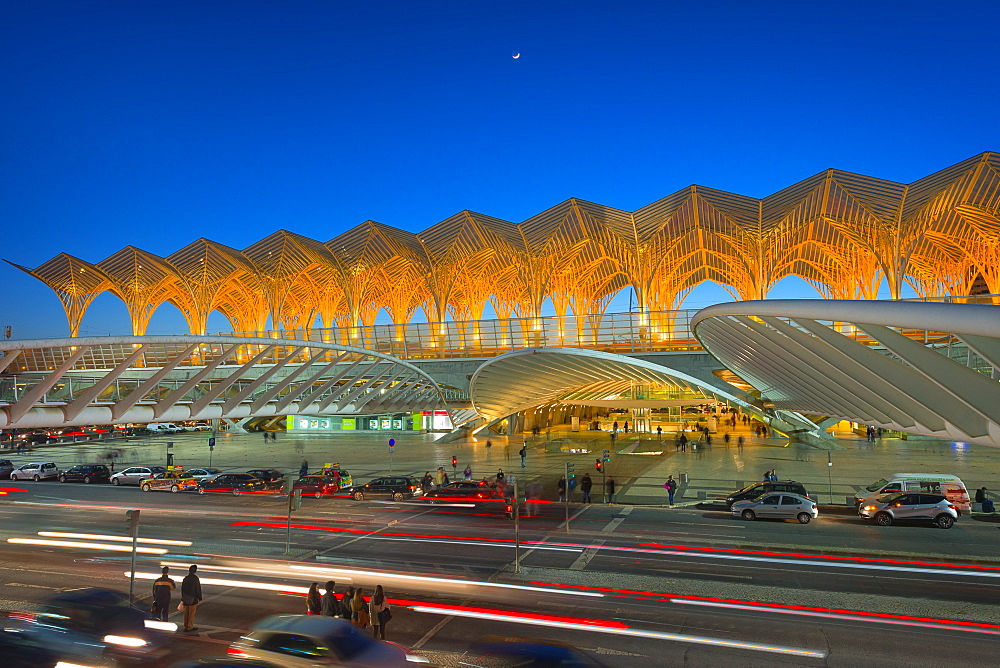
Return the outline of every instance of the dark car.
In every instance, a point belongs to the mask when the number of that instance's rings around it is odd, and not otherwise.
[[[76,465],[60,473],[58,480],[62,483],[71,482],[82,482],[87,484],[94,483],[109,483],[111,474],[107,466],[99,464],[91,464],[89,465]]]
[[[58,665],[67,665],[59,663],[59,654],[53,650],[46,647],[29,633],[14,631],[0,630],[0,654],[3,658],[5,668],[54,668]]]
[[[731,509],[734,503],[741,501],[754,499],[763,494],[774,492],[787,492],[809,498],[809,496],[804,486],[796,481],[761,481],[763,482],[754,483],[738,491],[729,494],[726,501],[727,508]]]
[[[500,501],[505,498],[484,481],[458,481],[429,491],[423,494],[422,498],[432,503],[439,502],[479,502]]]
[[[391,477],[387,476],[374,479],[366,484],[346,488],[342,491],[357,500],[362,500],[366,498],[390,498],[396,501],[422,494],[419,481],[415,478],[403,477]]]
[[[147,622],[148,614],[129,605],[129,595],[113,590],[92,588],[71,590],[57,594],[46,602],[39,613],[9,613],[6,626],[29,634],[31,638],[48,649],[56,652],[65,660],[88,665],[99,663],[106,666],[109,661],[114,665],[153,663],[165,658],[173,633],[165,629],[157,628],[155,623]]]
[[[269,488],[274,489],[281,487],[284,482],[285,475],[276,469],[270,468],[247,470],[247,474],[265,482]]]
[[[198,490],[200,494],[211,493],[231,493],[238,496],[242,493],[259,493],[268,491],[268,483],[247,473],[223,473],[210,480],[202,481]]]
[[[321,498],[325,496],[331,496],[339,490],[339,484],[332,476],[308,475],[300,478],[293,483],[293,489],[300,489],[302,495],[309,495],[317,498]],[[287,492],[287,487],[283,484],[280,488],[280,492]]]
[[[23,443],[32,445],[45,444],[57,441],[57,439],[44,432],[34,432],[32,433],[22,434],[18,439]]]
[[[600,668],[605,665],[584,652],[570,645],[547,639],[514,637],[510,636],[491,635],[479,637],[461,657],[461,665],[477,666],[488,665],[521,666],[558,666],[568,668]]]
[[[11,473],[15,468],[11,460],[7,459],[0,459],[0,479],[9,479]]]

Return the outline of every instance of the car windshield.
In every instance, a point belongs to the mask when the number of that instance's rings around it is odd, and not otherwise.
[[[885,479],[881,479],[865,488],[868,492],[875,492],[880,490],[889,482]]]

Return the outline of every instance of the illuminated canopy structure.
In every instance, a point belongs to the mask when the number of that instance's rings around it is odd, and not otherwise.
[[[626,286],[633,286],[641,314],[676,310],[692,288],[705,281],[716,281],[740,300],[762,299],[784,277],[795,275],[811,283],[823,297],[837,299],[872,299],[884,282],[894,299],[908,283],[921,297],[1000,293],[1000,154],[986,152],[907,185],[830,168],[763,199],[693,185],[631,213],[573,198],[518,224],[465,210],[416,234],[369,221],[323,243],[282,229],[240,251],[206,239],[196,240],[166,258],[129,246],[94,264],[63,253],[33,269],[17,266],[53,288],[65,308],[71,336],[77,336],[86,309],[99,294],[110,291],[127,305],[134,334],[143,334],[155,309],[168,302],[182,311],[192,334],[205,335],[209,313],[223,313],[235,332],[302,329],[372,325],[382,309],[397,324],[407,324],[421,308],[430,323],[481,320],[487,303],[500,318],[538,318],[548,300],[557,314],[599,320],[614,295]]]

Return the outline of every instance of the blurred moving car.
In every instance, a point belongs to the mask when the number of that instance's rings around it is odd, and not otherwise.
[[[187,474],[199,481],[210,480],[221,474],[223,472],[217,468],[207,467],[188,469]]]
[[[807,524],[818,515],[817,504],[809,498],[796,494],[785,493],[781,494],[763,494],[755,499],[747,501],[740,501],[732,505],[731,510],[733,515],[751,521],[757,518],[778,519],[796,519],[802,524]]]
[[[176,625],[168,622],[154,622],[147,620],[148,613],[130,607],[128,595],[114,590],[89,588],[64,591],[49,599],[38,613],[20,612],[9,612],[5,627],[13,628],[29,634],[31,638],[56,653],[66,662],[91,665],[151,663],[161,661],[167,653]]]
[[[156,474],[166,472],[166,468],[161,466],[142,467],[138,466],[136,467],[130,467],[111,475],[111,483],[114,485],[139,485],[142,480],[153,477]]]
[[[45,444],[55,442],[59,439],[46,432],[31,432],[29,433],[24,433],[19,435],[18,438],[22,443],[33,445]]]
[[[72,482],[82,482],[86,484],[95,483],[108,483],[110,480],[111,473],[106,465],[98,464],[88,464],[84,465],[76,465],[60,473],[58,478],[61,483]]]
[[[0,459],[0,479],[9,479],[11,473],[15,468],[11,460],[7,459]]]
[[[410,655],[401,646],[371,638],[348,620],[333,617],[310,615],[274,615],[263,619],[254,624],[246,635],[242,636],[229,647],[228,654],[239,658],[264,659],[278,666],[289,667],[324,665],[348,665],[361,668],[391,668],[411,666],[415,663],[427,663],[423,659]]]
[[[302,495],[310,495],[316,498],[321,498],[325,496],[331,496],[339,490],[339,486],[335,480],[331,477],[318,475],[308,475],[298,478],[293,484],[292,488],[301,490]],[[287,486],[283,484],[278,490],[282,492],[287,492]]]
[[[59,662],[59,655],[51,649],[46,647],[30,634],[23,631],[0,630],[0,654],[3,658],[3,664],[5,668],[55,668]]]
[[[430,490],[424,493],[421,497],[431,503],[448,501],[455,502],[478,502],[501,501],[505,498],[486,483],[486,481],[459,481]]]
[[[461,666],[494,666],[543,667],[557,666],[568,668],[601,668],[605,665],[573,646],[552,640],[533,638],[524,638],[496,635],[489,635],[478,638],[460,658]]]
[[[29,480],[38,481],[51,478],[58,478],[60,472],[56,464],[51,462],[36,462],[23,465],[13,470],[10,475],[10,480]]]
[[[251,493],[259,493],[268,491],[268,486],[266,482],[248,474],[244,473],[231,474],[223,473],[210,480],[205,480],[200,483],[199,494],[212,493],[231,493],[237,496],[244,492]]]
[[[272,468],[264,468],[260,469],[247,470],[246,473],[265,482],[270,489],[277,489],[283,485],[285,475],[279,470]]]
[[[804,486],[796,481],[787,480],[785,481],[764,481],[752,484],[727,496],[726,503],[730,510],[735,502],[747,500],[752,500],[765,493],[780,492],[778,493],[787,492],[809,498],[809,496]]]
[[[182,471],[168,471],[162,473],[158,473],[151,477],[141,481],[140,488],[143,492],[158,491],[168,491],[175,493],[186,490],[194,490],[199,488],[199,481]]]
[[[419,481],[415,478],[401,477],[379,477],[365,484],[343,488],[343,493],[352,497],[356,500],[362,500],[366,498],[389,498],[398,501],[423,494]]]
[[[880,497],[873,502],[863,503],[859,508],[859,515],[864,518],[871,519],[880,526],[888,526],[897,520],[907,520],[928,521],[943,529],[950,529],[957,521],[959,514],[957,505],[941,494],[909,493],[893,493]]]

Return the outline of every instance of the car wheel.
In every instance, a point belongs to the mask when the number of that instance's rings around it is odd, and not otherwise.
[[[357,491],[353,493],[353,496],[354,500],[360,501],[364,499],[364,495],[362,491]]]
[[[893,520],[892,516],[888,513],[884,512],[879,512],[874,518],[876,523],[881,526],[887,526],[891,525]]]
[[[318,499],[322,498],[323,495],[321,491],[318,491],[314,493],[314,498]]]
[[[206,492],[207,491],[203,488],[199,488],[198,491],[198,492],[200,495],[204,495]]]
[[[64,475],[60,475],[59,478],[58,477],[60,483],[64,483],[66,482],[66,478]]]
[[[742,518],[747,521],[753,521],[755,518],[755,513],[749,509],[745,509],[741,514]]]
[[[173,485],[172,487],[171,485],[170,491],[173,493],[178,493],[180,490],[179,486],[175,485]]]
[[[405,498],[404,494],[397,492],[392,494],[392,499],[395,501],[401,501]]]
[[[119,486],[120,484],[120,479],[118,478],[112,478],[112,480],[111,481],[114,486]]]
[[[231,491],[234,496],[239,496],[240,494],[240,490],[238,489],[235,489]]]
[[[935,524],[940,528],[945,529],[949,529],[953,526],[955,522],[954,518],[947,514],[940,514],[935,520]]]
[[[149,492],[151,491],[151,487],[147,484],[143,484],[142,486],[141,484],[141,490],[144,492]]]
[[[85,484],[89,484],[93,481],[92,480],[90,476],[85,476],[83,480],[83,481]]]
[[[811,520],[811,516],[807,513],[803,512],[798,514],[797,518],[800,524],[808,524]]]
[[[38,482],[40,481],[40,476],[37,474],[36,473],[33,477],[33,481]]]

